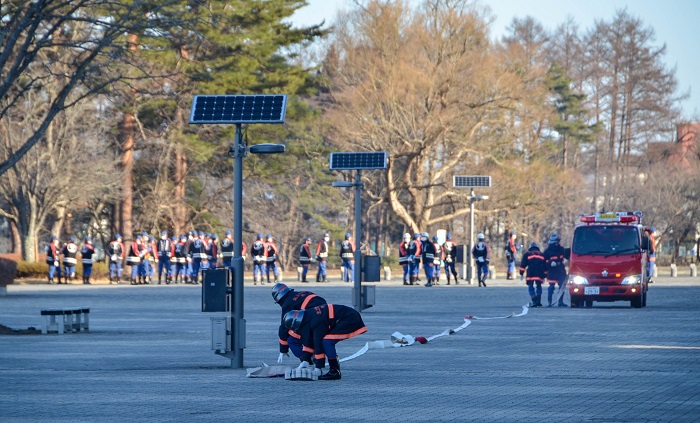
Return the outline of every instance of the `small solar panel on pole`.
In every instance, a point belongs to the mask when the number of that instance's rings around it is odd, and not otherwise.
[[[453,178],[453,186],[456,188],[470,188],[470,196],[468,197],[470,205],[470,240],[468,252],[465,252],[464,256],[468,257],[467,269],[467,279],[469,284],[473,283],[474,270],[471,250],[474,248],[474,202],[488,199],[488,196],[476,196],[473,188],[490,188],[492,183],[491,176],[475,175],[477,176],[461,176],[455,175]]]
[[[270,94],[266,95],[198,95],[193,98],[189,124],[236,124],[235,144],[230,150],[234,159],[234,256],[232,260],[233,276],[233,287],[231,301],[232,320],[230,337],[231,343],[231,353],[220,354],[230,358],[232,368],[243,368],[243,350],[245,346],[246,323],[244,317],[243,285],[244,279],[244,264],[242,254],[242,186],[243,174],[242,170],[243,160],[248,151],[255,153],[252,146],[249,150],[242,137],[242,124],[280,124],[285,122],[287,95],[279,94]],[[284,152],[284,145],[276,149],[273,144],[259,149],[259,153],[269,153]]]
[[[362,287],[361,283],[362,271],[361,267],[362,263],[362,257],[360,248],[362,236],[361,225],[362,220],[361,193],[361,189],[363,185],[361,179],[361,171],[365,170],[386,169],[388,165],[388,157],[386,152],[336,152],[330,154],[330,170],[356,170],[355,182],[351,186],[355,187],[355,236],[356,248],[354,254],[355,263],[353,279],[354,279],[354,297],[353,302],[357,311],[362,311],[363,307],[362,300]]]

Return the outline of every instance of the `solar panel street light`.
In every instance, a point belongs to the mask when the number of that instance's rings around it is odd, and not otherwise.
[[[467,265],[467,278],[469,285],[473,284],[474,274],[473,260],[472,259],[471,254],[474,244],[474,203],[478,201],[486,200],[490,197],[483,195],[476,196],[473,188],[490,188],[492,183],[491,176],[481,176],[477,175],[471,176],[454,175],[453,178],[453,186],[456,188],[468,188],[471,190],[468,198],[470,205],[470,237],[469,250],[466,255],[469,257]]]
[[[231,351],[221,355],[231,358],[231,368],[243,368],[243,350],[245,346],[245,327],[243,294],[244,264],[241,254],[242,248],[242,203],[243,159],[248,151],[254,154],[276,154],[285,152],[285,146],[280,144],[260,144],[247,148],[242,136],[241,125],[246,124],[277,124],[284,123],[286,114],[287,96],[282,94],[272,94],[268,95],[198,95],[193,98],[189,124],[236,124],[235,142],[228,154],[234,158],[234,256],[232,260],[233,278],[233,289],[230,308],[232,320],[230,335]]]
[[[332,183],[332,187],[346,188],[355,187],[355,236],[356,248],[354,254],[355,263],[353,276],[354,282],[354,298],[353,303],[357,311],[362,311],[364,305],[362,302],[361,282],[362,274],[362,257],[360,249],[362,213],[361,200],[361,189],[363,185],[361,179],[361,170],[386,169],[388,164],[388,157],[386,152],[336,152],[330,154],[330,170],[357,170],[356,175],[355,182],[343,181],[336,181]]]

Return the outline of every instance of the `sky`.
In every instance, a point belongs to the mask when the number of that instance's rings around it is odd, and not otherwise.
[[[690,98],[680,103],[684,119],[700,121],[700,45],[700,1],[695,0],[517,0],[477,0],[480,4],[488,6],[496,17],[492,27],[492,34],[499,39],[514,17],[522,18],[528,15],[533,16],[548,30],[552,30],[571,16],[579,26],[582,33],[592,26],[596,20],[611,20],[617,10],[626,8],[630,14],[639,18],[648,26],[654,28],[656,35],[656,46],[666,44],[667,50],[665,58],[667,68],[671,69],[675,67],[679,88],[678,95],[688,93]],[[309,5],[299,10],[292,19],[293,23],[298,26],[317,24],[325,20],[327,25],[332,25],[339,10],[352,8],[352,0],[307,0]]]

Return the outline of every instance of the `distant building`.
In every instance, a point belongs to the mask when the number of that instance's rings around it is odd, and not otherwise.
[[[676,130],[676,141],[672,143],[666,142],[660,142],[650,143],[648,147],[647,156],[650,160],[655,161],[660,159],[672,164],[679,165],[679,167],[686,168],[690,167],[692,163],[697,163],[700,158],[700,150],[698,146],[700,127],[700,123],[686,123],[678,124]]]

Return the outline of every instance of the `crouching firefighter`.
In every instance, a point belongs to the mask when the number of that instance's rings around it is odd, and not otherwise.
[[[523,255],[519,270],[520,280],[523,280],[523,276],[526,272],[525,280],[528,287],[528,291],[532,301],[529,305],[531,307],[541,307],[542,285],[545,278],[545,258],[537,243],[532,242],[529,247],[528,251]],[[534,286],[536,284],[536,290]]]
[[[302,310],[326,304],[326,300],[322,297],[308,291],[296,291],[281,283],[276,283],[272,289],[272,296],[274,300],[282,309],[281,320],[278,333],[279,337],[279,345],[280,352],[278,360],[278,364],[282,364],[285,356],[289,357],[289,349],[295,356],[301,360],[302,354],[302,345],[300,339],[300,335],[285,326],[284,321],[284,316],[289,312],[295,310]],[[310,360],[309,365],[314,363]]]
[[[298,368],[308,367],[313,352],[315,361],[314,373],[320,375],[318,380],[337,380],[341,379],[340,367],[335,345],[341,341],[361,334],[368,331],[359,312],[347,306],[334,304],[326,304],[305,310],[294,310],[286,313],[284,317],[285,326],[299,334],[302,347],[302,362]],[[326,357],[328,358],[330,369],[328,373],[321,375],[321,370],[325,365]]]

